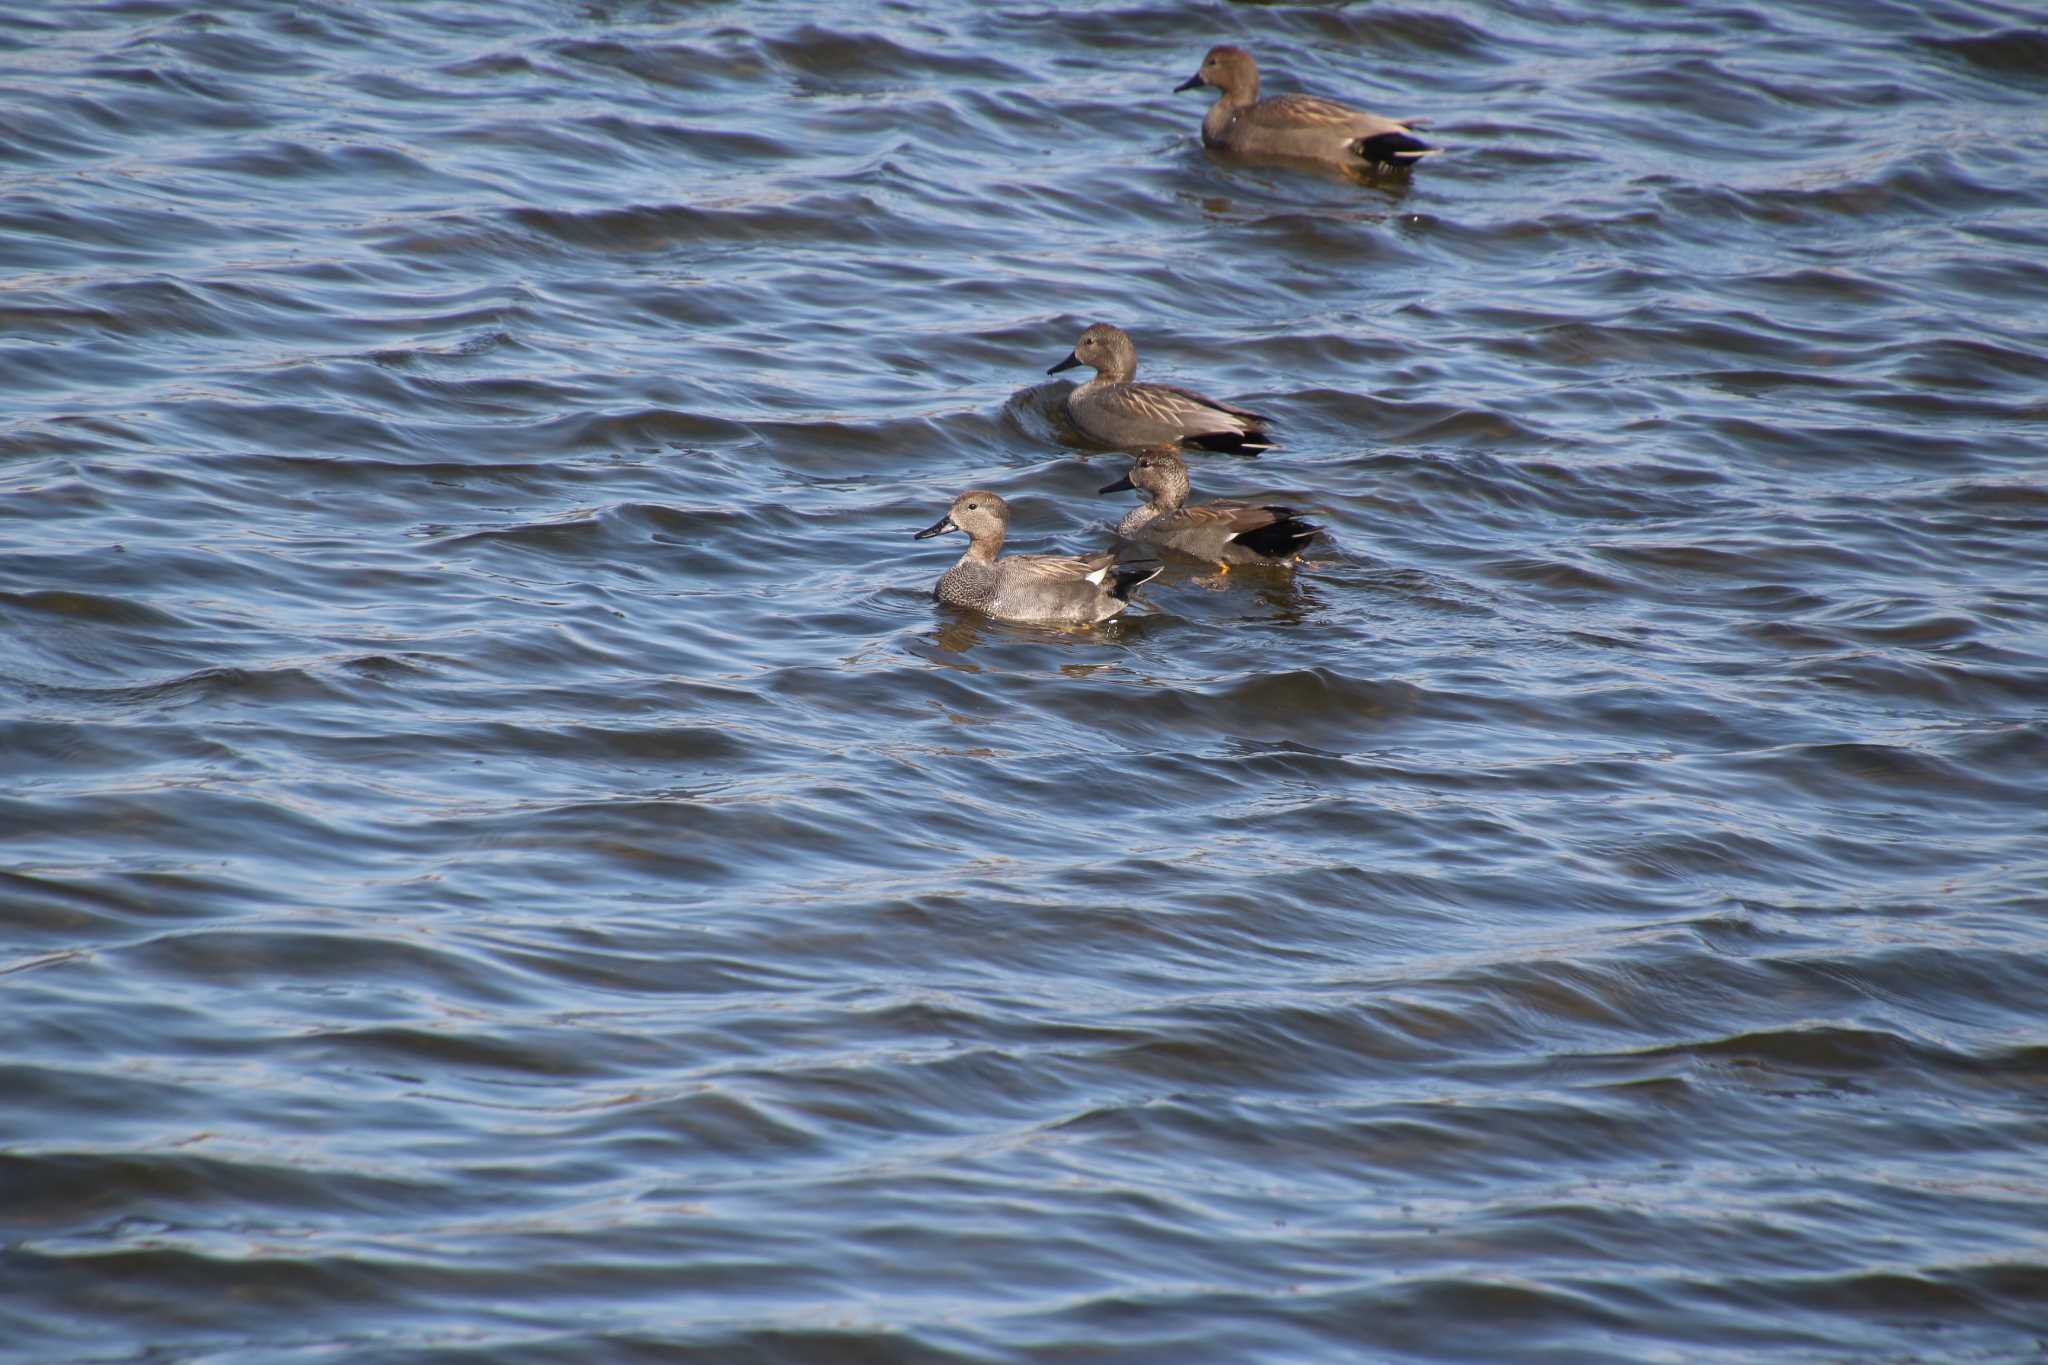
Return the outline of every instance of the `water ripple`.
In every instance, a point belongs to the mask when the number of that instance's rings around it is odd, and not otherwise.
[[[0,141],[0,372],[16,402],[0,425],[1,920],[0,1320],[23,1358],[848,1359],[2010,1359],[2039,1349],[2043,766],[2048,759],[2048,498],[2040,483],[2047,347],[2040,25],[1997,0],[1625,11],[1583,6],[875,11],[542,3],[180,8],[127,0],[20,15],[0,43],[16,113]],[[1307,505],[1327,532],[1294,574],[1173,565],[1116,622],[1084,632],[991,622],[929,599],[959,541],[911,541],[965,487],[1003,493],[1018,553],[1099,549],[1129,502],[1096,495],[1128,462],[1074,432],[1052,364],[1098,319],[1133,332],[1146,374],[1270,412],[1280,444],[1256,460],[1190,456],[1199,494]],[[1407,178],[1362,182],[1207,154],[1183,79],[1216,41],[1254,49],[1270,92],[1306,90],[1429,121],[1445,152]]]

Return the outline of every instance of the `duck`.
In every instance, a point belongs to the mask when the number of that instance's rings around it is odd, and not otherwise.
[[[1274,446],[1266,431],[1268,417],[1177,386],[1136,382],[1137,354],[1129,335],[1114,325],[1098,322],[1085,329],[1068,356],[1047,370],[1052,375],[1083,364],[1096,370],[1096,376],[1072,390],[1065,401],[1070,418],[1083,434],[1106,445],[1125,448],[1183,444],[1212,451],[1255,455]]]
[[[1391,119],[1308,94],[1283,94],[1259,100],[1259,69],[1251,53],[1234,45],[1220,45],[1210,48],[1195,75],[1176,88],[1176,93],[1204,86],[1220,89],[1221,95],[1206,113],[1202,125],[1202,139],[1207,146],[1240,154],[1314,160],[1353,169],[1409,168],[1442,150],[1419,139],[1412,131],[1419,121]]]
[[[935,585],[934,596],[940,603],[971,609],[999,620],[1074,625],[1098,624],[1126,610],[1135,589],[1158,575],[1165,567],[1157,561],[1119,561],[1115,549],[1079,556],[1021,555],[998,557],[1009,526],[1010,508],[1004,499],[992,491],[977,488],[958,495],[942,518],[912,536],[919,541],[957,530],[969,537],[968,549]]]
[[[1186,505],[1191,486],[1185,462],[1170,448],[1140,452],[1127,476],[1099,489],[1100,494],[1135,490],[1143,501],[1120,521],[1116,531],[1123,538],[1161,547],[1213,562],[1226,570],[1232,565],[1291,565],[1323,529],[1289,507],[1225,501]]]

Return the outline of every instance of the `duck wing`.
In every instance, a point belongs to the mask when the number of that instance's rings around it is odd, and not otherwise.
[[[1303,519],[1296,509],[1280,505],[1260,505],[1226,502],[1214,502],[1182,508],[1171,517],[1164,520],[1173,533],[1212,528],[1222,531],[1224,539],[1268,559],[1290,559],[1321,532],[1321,526]]]
[[[1019,556],[1000,561],[1010,573],[1051,590],[1075,590],[1085,583],[1089,587],[1081,590],[1084,596],[1091,591],[1105,592],[1120,602],[1128,602],[1134,590],[1161,573],[1165,565],[1156,560],[1120,560],[1116,551],[1111,549],[1088,555],[1074,556]]]
[[[1170,403],[1177,410],[1185,412],[1208,410],[1219,412],[1246,422],[1263,425],[1271,421],[1267,417],[1242,407],[1227,403],[1179,386],[1157,384],[1133,385],[1140,391],[1148,390],[1162,396],[1157,401],[1163,404]]]
[[[1117,556],[1113,549],[1086,555],[1064,556],[1045,555],[1011,556],[999,562],[1011,572],[1023,574],[1045,582],[1065,582],[1077,580],[1089,580],[1099,583],[1104,580],[1105,572],[1115,564]]]
[[[1250,120],[1250,126],[1270,137],[1309,134],[1335,134],[1344,138],[1351,152],[1364,161],[1405,167],[1442,150],[1412,135],[1417,119],[1398,120],[1360,110],[1337,102],[1309,95],[1289,94],[1263,100],[1239,117]]]
[[[1354,131],[1362,135],[1380,132],[1405,131],[1410,123],[1370,113],[1329,99],[1303,94],[1284,94],[1260,100],[1248,113],[1259,123],[1270,127],[1344,131]]]

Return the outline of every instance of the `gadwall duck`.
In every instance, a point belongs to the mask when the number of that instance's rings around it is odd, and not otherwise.
[[[1206,85],[1223,92],[1204,117],[1201,136],[1208,146],[1243,154],[1308,159],[1355,168],[1408,167],[1440,150],[1412,135],[1413,120],[1396,120],[1358,110],[1337,102],[1303,94],[1285,94],[1259,100],[1259,70],[1252,56],[1238,46],[1221,45],[1211,48],[1195,75],[1175,89],[1176,93]]]
[[[1163,449],[1141,452],[1128,475],[1102,488],[1099,492],[1136,491],[1144,501],[1125,516],[1117,529],[1120,536],[1195,556],[1226,567],[1233,564],[1285,564],[1294,562],[1303,548],[1322,530],[1285,506],[1218,501],[1186,506],[1190,488],[1187,466],[1175,452]]]
[[[1068,411],[1076,426],[1091,439],[1113,446],[1127,448],[1184,443],[1213,451],[1254,454],[1273,447],[1265,431],[1268,418],[1177,386],[1133,382],[1138,358],[1129,336],[1111,324],[1097,323],[1085,329],[1069,356],[1048,369],[1049,375],[1083,364],[1096,370],[1096,377],[1078,386],[1066,397]]]
[[[957,496],[945,517],[913,535],[918,540],[957,530],[967,535],[971,544],[958,562],[940,578],[933,595],[948,605],[971,608],[997,619],[1065,624],[1088,624],[1106,620],[1124,610],[1134,589],[1158,575],[1164,566],[1155,561],[1119,563],[1114,549],[1084,556],[1027,555],[997,558],[1008,528],[1009,509],[1003,498],[988,490],[973,490]]]

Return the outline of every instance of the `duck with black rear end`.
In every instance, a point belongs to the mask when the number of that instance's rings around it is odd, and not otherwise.
[[[989,490],[972,490],[957,496],[946,515],[912,537],[921,540],[956,530],[969,536],[969,549],[938,581],[933,594],[941,603],[975,610],[997,619],[1067,625],[1094,624],[1123,612],[1134,590],[1163,571],[1157,560],[1120,562],[1114,549],[1084,556],[1023,555],[999,558],[1011,514],[1006,501]]]
[[[1217,501],[1187,506],[1190,484],[1186,465],[1175,452],[1163,449],[1141,452],[1128,476],[1102,488],[1099,492],[1136,491],[1143,502],[1124,517],[1117,529],[1120,536],[1206,560],[1227,569],[1232,565],[1292,565],[1322,528],[1303,519],[1294,509],[1280,505]]]
[[[1196,74],[1177,88],[1175,93],[1205,86],[1222,91],[1202,122],[1202,139],[1209,147],[1246,155],[1313,160],[1352,169],[1406,169],[1441,150],[1413,135],[1419,119],[1396,120],[1359,110],[1331,100],[1303,94],[1286,94],[1260,99],[1258,64],[1246,50],[1223,44],[1209,50]]]
[[[1096,370],[1096,376],[1073,390],[1066,399],[1069,416],[1085,435],[1106,445],[1127,449],[1163,445],[1185,445],[1213,451],[1252,455],[1274,447],[1266,432],[1270,420],[1259,414],[1177,386],[1136,382],[1137,355],[1130,337],[1120,329],[1104,322],[1086,328],[1068,357],[1048,369],[1054,374],[1083,364]]]

